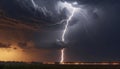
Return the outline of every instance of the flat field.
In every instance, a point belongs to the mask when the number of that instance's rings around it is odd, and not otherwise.
[[[35,64],[37,63],[33,64],[35,63],[30,64],[22,63],[23,64],[17,63],[12,64],[14,63],[10,64],[12,63],[7,64],[9,63],[3,63],[5,64],[0,64],[0,69],[120,69],[120,65],[66,65],[52,64],[54,65],[50,64]]]

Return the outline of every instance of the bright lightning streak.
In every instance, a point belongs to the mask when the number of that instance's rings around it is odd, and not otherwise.
[[[62,38],[62,42],[65,42],[65,35],[68,29],[68,26],[74,15],[77,9],[77,8],[74,7],[70,4],[66,2],[65,1],[66,6],[65,4],[66,8],[68,8],[72,10],[71,14],[67,20],[64,31],[63,30]],[[65,48],[64,48],[62,49],[61,50],[61,58],[60,63],[63,64],[64,62],[64,56],[65,52],[64,54]]]
[[[62,40],[64,43],[65,39],[65,35],[68,28],[69,23],[74,15],[74,14],[76,10],[76,8],[73,8],[73,10],[71,16],[69,17],[65,26],[65,28],[62,35]]]
[[[60,63],[63,63],[64,61],[64,47],[61,51],[61,58]]]

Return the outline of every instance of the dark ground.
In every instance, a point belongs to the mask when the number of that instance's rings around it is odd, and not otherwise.
[[[63,65],[55,64],[53,65],[43,64],[31,63],[33,64],[21,63],[11,63],[13,64],[9,63],[5,63],[7,64],[0,64],[0,69],[120,69],[120,65],[113,65],[115,66],[109,65]]]

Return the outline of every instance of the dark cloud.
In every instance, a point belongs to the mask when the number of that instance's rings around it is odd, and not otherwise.
[[[10,48],[11,44],[4,43],[0,43],[0,48]]]
[[[83,11],[87,14],[84,16],[79,14],[75,16],[73,20],[71,22],[68,31],[66,35],[66,40],[68,41],[67,46],[69,46],[67,51],[66,54],[68,58],[67,60],[70,61],[82,61],[80,60],[87,61],[100,61],[107,60],[105,61],[115,60],[119,60],[120,55],[119,53],[120,46],[119,48],[120,42],[120,22],[120,8],[120,1],[118,0],[61,0],[64,1],[72,2],[76,1],[80,4],[78,5],[83,5],[83,9],[85,9],[85,11]],[[13,38],[16,38],[13,40],[20,48],[25,49],[27,49],[33,47],[39,49],[53,50],[51,51],[57,50],[63,48],[61,44],[61,42],[56,42],[58,41],[56,40],[61,38],[61,34],[64,28],[64,24],[60,24],[54,25],[58,22],[66,18],[66,15],[65,10],[61,11],[61,14],[57,14],[57,13],[54,8],[56,3],[59,0],[36,0],[36,4],[37,2],[41,7],[45,6],[55,15],[51,16],[51,13],[46,15],[48,15],[49,16],[45,16],[43,12],[39,12],[37,9],[35,13],[35,9],[31,3],[30,0],[23,0],[25,1],[17,0],[11,0],[13,1],[7,0],[2,0],[0,5],[5,13],[1,12],[0,12],[3,17],[4,14],[6,18],[1,17],[0,22],[0,29],[8,29],[6,30],[9,31],[9,29],[12,33],[3,31],[1,32],[0,37],[4,35],[3,33],[7,34],[4,38],[5,40],[9,40]],[[2,47],[8,46],[5,44],[1,44],[1,48]],[[35,32],[30,33],[27,31],[31,30]],[[18,30],[13,32],[13,29],[13,28]],[[8,39],[7,37],[8,33],[10,37]],[[37,32],[37,31],[42,29],[42,31]],[[34,40],[30,43],[29,40]],[[22,32],[15,32],[17,31],[21,31],[22,29]],[[24,34],[26,36],[23,36],[23,32]],[[17,33],[15,34],[17,35],[13,34],[13,33]],[[33,43],[31,47],[30,45]]]
[[[47,26],[45,25],[49,25],[54,24],[60,21],[61,20],[66,18],[66,13],[65,15],[64,11],[61,11],[61,12],[59,15],[55,9],[56,3],[61,0],[51,0],[53,1],[45,0],[47,1],[39,0],[35,0],[36,4],[41,7],[47,7],[45,8],[51,12],[52,13],[48,13],[46,17],[42,11],[41,12],[37,9],[35,9],[33,3],[32,5],[31,0],[27,0],[23,1],[19,0],[12,1],[2,0],[2,4],[1,4],[7,15],[7,16],[15,18],[21,20],[28,22],[29,22],[31,25],[33,21],[35,23],[33,24],[41,25],[45,26],[43,28]],[[103,8],[108,5],[115,5],[119,4],[119,0],[114,0],[116,1],[112,0],[64,0],[62,1],[73,2],[77,1],[79,4],[80,5],[84,5],[88,10],[93,9],[94,11],[94,8]]]
[[[28,48],[27,43],[25,42],[19,42],[18,45],[19,47],[24,48]]]
[[[16,29],[21,29],[25,30],[38,31],[39,33],[40,29],[40,26],[35,25],[37,24],[32,25],[34,24],[29,24],[26,22],[25,22],[11,18],[6,17],[4,13],[1,11],[0,16],[1,17],[0,22],[1,22],[0,25],[2,27],[6,27]]]
[[[23,49],[27,49],[34,48],[38,48],[36,47],[35,47],[33,41],[28,41],[24,42],[19,42],[17,43],[18,47],[19,47]]]

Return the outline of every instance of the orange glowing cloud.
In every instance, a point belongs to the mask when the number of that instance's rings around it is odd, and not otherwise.
[[[29,25],[26,25],[22,23],[18,22],[20,21],[17,22],[16,20],[12,20],[8,18],[6,20],[6,17],[2,19],[0,19],[0,61],[19,61],[30,62],[35,61],[39,62],[44,61],[49,61],[54,60],[55,56],[51,56],[52,54],[54,55],[53,51],[49,50],[47,50],[36,48],[34,42],[30,39],[28,39],[33,37],[32,33],[36,31],[37,30],[39,29],[35,29],[37,28]],[[52,59],[49,59],[50,58]]]
[[[23,58],[25,58],[25,54],[21,51],[23,50],[15,50],[10,48],[10,49],[3,48],[1,49],[0,50],[0,61],[24,61],[27,60]]]
[[[22,62],[20,61],[26,62],[30,62],[34,61],[37,62],[48,61],[50,60],[46,60],[51,56],[45,55],[48,54],[52,51],[47,50],[37,49],[34,48],[30,49],[24,49],[24,50],[16,46],[18,48],[16,49],[13,48],[14,46],[10,48],[0,48],[0,61],[13,61]]]

